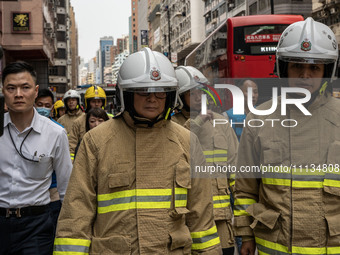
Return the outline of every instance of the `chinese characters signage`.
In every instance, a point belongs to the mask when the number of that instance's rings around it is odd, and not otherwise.
[[[256,35],[246,35],[245,38],[246,43],[253,43],[270,42],[278,42],[280,38],[281,34],[258,34]]]
[[[30,33],[30,21],[31,23],[30,17],[30,13],[28,12],[12,12],[12,33]]]

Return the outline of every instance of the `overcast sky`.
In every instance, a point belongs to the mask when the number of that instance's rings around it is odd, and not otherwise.
[[[101,37],[108,36],[113,36],[114,40],[114,44],[116,44],[116,39],[122,37],[122,35],[128,35],[129,31],[129,18],[131,15],[131,0],[71,0],[71,4],[74,8],[75,16],[78,29],[78,51],[80,57],[84,58],[85,62],[96,56],[96,52],[99,48],[99,41]]]

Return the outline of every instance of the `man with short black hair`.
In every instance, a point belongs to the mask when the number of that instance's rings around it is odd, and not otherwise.
[[[32,66],[24,62],[14,62],[5,67],[2,77],[3,89],[2,89],[9,112],[4,115],[4,134],[0,139],[0,228],[0,254],[52,254],[53,247],[54,227],[49,207],[50,199],[49,188],[51,184],[52,171],[56,172],[60,197],[63,200],[72,166],[68,151],[68,144],[66,132],[63,128],[37,113],[33,106],[38,93],[39,85],[36,85],[36,74]]]

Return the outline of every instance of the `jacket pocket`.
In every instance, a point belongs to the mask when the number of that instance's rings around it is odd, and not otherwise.
[[[325,216],[328,226],[329,236],[327,244],[327,246],[339,246],[340,240],[340,226],[339,215],[337,214],[335,215],[327,215]]]
[[[108,182],[109,188],[116,188],[128,186],[130,185],[129,176],[127,173],[116,173],[112,174],[109,174],[108,177]]]
[[[340,141],[335,141],[329,146],[328,150],[327,159],[328,170],[326,174],[325,173],[324,181],[323,186],[324,184],[324,191],[328,193],[339,197],[337,198],[340,199],[340,162],[339,158],[340,152]],[[340,200],[338,200],[338,203],[340,203]]]
[[[255,236],[256,236],[265,240],[275,242],[277,241],[280,230],[279,221],[280,213],[277,212],[271,209],[265,207],[263,204],[259,203],[254,203],[248,207],[246,211],[252,216],[253,216],[254,220],[250,227],[253,228]]]
[[[173,205],[174,205],[172,210],[170,210],[170,216],[173,218],[177,218],[188,213],[190,211],[186,208],[187,204],[187,201],[188,191],[191,187],[190,164],[185,161],[181,159],[175,167],[175,181],[173,189]]]
[[[52,161],[53,163],[53,158],[49,156],[43,156],[45,157],[41,157],[39,162],[27,162],[28,165],[26,174],[27,178],[32,179],[38,180],[47,178],[50,175],[48,174],[52,174],[53,168]]]
[[[90,254],[97,255],[127,255],[131,254],[131,244],[129,238],[124,236],[118,235],[111,235],[110,237],[106,237],[102,238],[98,237],[94,237],[93,236],[90,250]]]
[[[230,193],[228,187],[228,179],[226,178],[217,178],[212,181],[216,181],[217,187],[217,192],[214,191],[213,197],[214,211],[214,219],[217,220],[224,220],[231,221],[232,215],[230,205]]]
[[[169,254],[190,254],[191,250],[192,241],[191,237],[190,232],[187,226],[183,224],[181,224],[178,228],[174,230],[169,233],[171,241],[170,247],[171,253]]]
[[[186,161],[182,159],[180,159],[180,160],[175,167],[175,174],[176,182],[178,186],[186,189],[190,189],[191,187],[191,171],[190,164]]]

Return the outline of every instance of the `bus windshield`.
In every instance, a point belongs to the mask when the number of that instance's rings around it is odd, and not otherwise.
[[[271,55],[275,54],[277,44],[282,33],[287,26],[286,24],[282,24],[278,25],[260,25],[240,27],[234,27],[234,45],[233,52],[234,54],[251,55]]]

